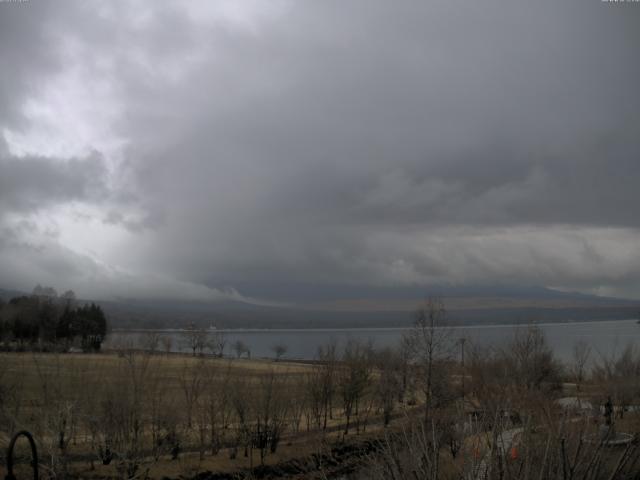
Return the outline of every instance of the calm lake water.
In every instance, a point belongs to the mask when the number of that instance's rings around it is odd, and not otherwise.
[[[220,330],[224,335],[227,343],[225,354],[231,356],[233,343],[240,340],[248,346],[253,358],[273,357],[272,347],[277,344],[287,345],[286,358],[310,360],[314,358],[319,347],[333,341],[343,346],[349,339],[370,341],[377,347],[397,346],[402,336],[411,330],[407,328],[356,328],[354,329],[330,329]],[[559,359],[566,361],[571,359],[573,346],[579,341],[584,341],[591,345],[595,356],[613,354],[622,350],[630,343],[638,345],[640,341],[640,324],[635,320],[616,320],[610,321],[538,324]],[[527,327],[520,325],[491,325],[480,326],[450,327],[452,338],[466,338],[469,343],[486,347],[501,347],[511,340],[517,331]],[[124,344],[139,346],[148,334],[137,332],[118,332],[110,335],[105,346],[109,348]],[[160,331],[162,335],[172,336],[172,351],[188,351],[183,334],[179,331]]]

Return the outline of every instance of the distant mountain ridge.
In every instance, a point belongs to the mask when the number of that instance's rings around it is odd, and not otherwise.
[[[618,319],[636,318],[640,305],[638,301],[559,291],[540,287],[503,287],[499,288],[449,287],[424,290],[411,289],[407,291],[357,288],[349,292],[363,296],[300,302],[283,306],[264,306],[232,301],[211,303],[162,300],[155,301],[133,300],[102,303],[111,312],[116,324],[129,328],[162,326],[168,328],[179,328],[192,322],[205,326],[214,325],[219,328],[334,328],[403,327],[412,325],[414,311],[427,296],[442,296],[451,324],[494,324]]]
[[[0,299],[7,301],[12,298],[25,295],[28,295],[28,293],[14,290],[4,289],[0,289]]]
[[[106,312],[112,327],[130,329],[183,328],[192,323],[205,327],[214,326],[218,328],[340,328],[403,327],[412,325],[414,311],[427,296],[439,296],[444,300],[450,322],[457,325],[606,320],[638,318],[640,310],[640,301],[558,291],[540,287],[440,287],[423,290],[409,289],[406,293],[392,288],[386,297],[384,289],[354,289],[350,293],[360,293],[360,297],[328,299],[276,306],[257,305],[238,301],[206,302],[159,299],[125,299],[97,302]],[[7,301],[10,297],[28,294],[12,290],[0,289],[0,297]]]

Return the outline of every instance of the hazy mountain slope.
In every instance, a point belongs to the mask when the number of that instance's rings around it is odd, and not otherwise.
[[[388,297],[369,297],[308,302],[283,306],[262,306],[236,302],[206,303],[199,302],[135,301],[101,302],[112,317],[114,325],[132,328],[149,327],[180,327],[193,322],[205,326],[214,325],[220,328],[324,328],[347,327],[384,327],[407,326],[411,324],[414,312],[424,298],[418,295],[402,297],[395,291]],[[446,305],[450,321],[457,324],[482,323],[513,323],[615,319],[635,318],[640,310],[640,302],[628,300],[562,292],[542,288],[499,290],[464,288],[439,291]]]
[[[229,301],[212,303],[165,300],[134,300],[100,301],[114,328],[182,328],[192,323],[206,327],[214,325],[219,328],[317,328],[360,327],[394,327],[411,325],[414,311],[425,297],[438,295],[444,300],[450,322],[454,324],[479,324],[578,321],[637,318],[640,312],[640,302],[636,301],[557,291],[539,287],[522,288],[484,287],[444,287],[422,292],[416,289],[354,289],[350,292],[360,297],[312,300],[279,306],[268,306]],[[26,293],[0,288],[0,297],[4,300]]]
[[[26,293],[14,290],[4,289],[0,289],[0,299],[7,301],[12,298],[18,296],[25,295]]]

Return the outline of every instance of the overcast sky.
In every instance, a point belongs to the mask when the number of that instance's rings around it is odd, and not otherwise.
[[[600,294],[640,298],[640,3],[606,3],[599,0],[473,1],[179,1],[31,2],[0,2],[0,288],[30,289],[37,283],[75,291],[84,298],[163,297],[213,300],[231,298],[295,302],[297,291],[336,291],[347,286],[422,287],[433,285],[538,285]]]

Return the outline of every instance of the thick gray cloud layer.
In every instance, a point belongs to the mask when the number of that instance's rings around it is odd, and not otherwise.
[[[106,193],[101,183],[105,172],[99,157],[91,157],[84,159],[69,159],[54,163],[50,159],[30,156],[18,158],[0,155],[0,203],[4,207],[3,212],[9,211],[22,214],[48,207],[52,203],[75,201],[90,201],[98,198]]]
[[[207,299],[279,296],[293,302],[300,284],[328,290],[344,285],[407,286],[439,284],[536,284],[608,294],[640,297],[640,108],[638,46],[640,42],[640,5],[577,0],[529,2],[393,2],[365,0],[350,2],[111,2],[106,5],[70,2],[63,8],[46,3],[0,3],[0,60],[10,68],[0,78],[0,126],[6,144],[0,152],[0,259],[0,283],[10,286],[64,281],[86,295],[164,295]]]

